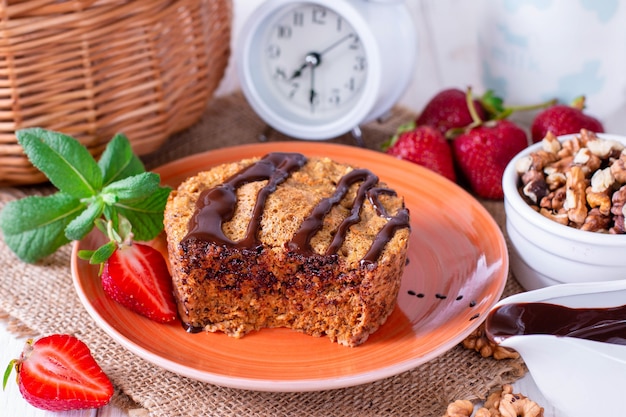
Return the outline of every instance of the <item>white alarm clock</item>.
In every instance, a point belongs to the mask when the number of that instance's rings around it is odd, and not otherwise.
[[[254,111],[271,127],[285,134],[299,139],[314,140],[330,139],[359,128],[362,124],[380,117],[390,110],[405,91],[414,74],[417,51],[417,35],[410,13],[403,0],[267,0],[253,11],[240,33],[235,58],[241,89]]]

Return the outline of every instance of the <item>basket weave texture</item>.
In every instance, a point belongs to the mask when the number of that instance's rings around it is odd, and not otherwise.
[[[115,133],[124,133],[129,139],[136,153],[142,155],[155,151],[169,136],[190,126],[199,119],[214,91],[223,77],[229,59],[232,18],[232,0],[1,0],[0,5],[0,186],[42,183],[46,179],[27,159],[15,137],[15,131],[26,127],[43,127],[76,137],[97,157]]]

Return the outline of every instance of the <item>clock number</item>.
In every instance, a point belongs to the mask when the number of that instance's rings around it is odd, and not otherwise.
[[[353,67],[354,70],[359,71],[364,71],[366,68],[366,58],[363,56],[359,56],[355,57],[355,63]]]
[[[354,77],[350,77],[350,78],[346,84],[345,83],[345,88],[349,90],[350,91],[354,91],[355,89],[355,79]]]
[[[356,33],[353,37],[353,38],[348,47],[352,50],[357,50],[359,49],[361,45],[360,43],[360,39]]]
[[[340,90],[336,88],[333,88],[330,94],[328,99],[329,103],[334,105],[338,105],[341,103]]]
[[[299,88],[299,83],[297,82],[292,82],[290,85],[290,89],[288,93],[288,97],[292,100]]]
[[[273,78],[277,80],[287,80],[287,75],[284,69],[285,68],[277,67],[276,66],[274,73]]]
[[[293,16],[293,25],[296,26],[303,26],[304,20],[304,15],[302,12],[296,11]]]
[[[322,8],[314,8],[312,11],[312,19],[313,23],[318,24],[322,24],[322,25],[326,24],[326,9]]]
[[[342,28],[343,18],[342,20],[341,16],[338,16],[337,21],[337,25],[336,30],[337,28],[337,32],[341,32]]]
[[[292,34],[292,30],[290,26],[288,25],[278,25],[277,28],[277,37],[280,39],[287,39],[291,38]]]
[[[280,57],[281,51],[279,46],[275,44],[270,44],[267,48],[267,54],[268,58],[272,59],[276,59]]]

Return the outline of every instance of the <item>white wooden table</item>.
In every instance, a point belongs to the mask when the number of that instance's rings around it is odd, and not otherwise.
[[[5,390],[0,395],[0,415],[3,417],[130,417],[124,412],[114,407],[109,406],[96,410],[85,410],[55,413],[37,409],[28,404],[20,395],[15,379],[15,372],[13,372],[8,382]],[[3,322],[0,326],[0,367],[3,373],[10,360],[18,357],[23,348],[26,338],[17,338],[7,331],[6,325]]]
[[[132,409],[130,414],[114,406],[108,406],[95,410],[82,410],[62,412],[50,412],[37,409],[28,404],[21,396],[15,382],[15,373],[13,373],[4,392],[0,393],[0,416],[5,417],[148,417],[144,414],[133,413]],[[5,324],[0,324],[0,366],[2,373],[10,360],[19,356],[25,342],[26,338],[17,338],[7,331]],[[526,376],[514,384],[515,392],[520,392],[534,400],[546,409],[544,417],[566,417],[557,415],[549,406],[530,377]]]
[[[453,87],[464,88],[470,84],[478,91],[483,91],[480,80],[476,40],[471,34],[476,32],[476,14],[481,11],[476,2],[463,0],[407,0],[416,22],[420,39],[419,61],[415,73],[415,79],[400,102],[407,107],[419,111],[428,99],[442,88]],[[104,407],[98,410],[92,410],[54,413],[37,410],[26,403],[21,397],[15,383],[10,382],[5,391],[0,394],[0,416],[5,417],[134,417],[112,406]],[[3,370],[6,363],[21,352],[24,341],[8,333],[5,326],[0,324],[0,366]],[[233,45],[236,39],[239,29],[252,8],[263,0],[234,0]],[[545,417],[559,417],[546,404],[530,378],[526,377],[515,384],[516,392],[521,392],[546,407]],[[238,88],[238,82],[231,62],[223,81],[216,94],[227,94]]]

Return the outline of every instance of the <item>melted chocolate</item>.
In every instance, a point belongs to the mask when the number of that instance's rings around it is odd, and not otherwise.
[[[354,170],[343,176],[337,184],[335,192],[331,197],[321,200],[319,204],[314,208],[312,212],[304,221],[292,239],[287,245],[290,250],[298,250],[302,252],[312,252],[310,245],[310,239],[323,227],[323,219],[331,210],[336,205],[345,197],[351,185],[361,182],[355,198],[352,205],[351,211],[349,216],[345,218],[339,226],[337,232],[327,250],[326,254],[331,255],[336,253],[343,243],[347,231],[351,225],[359,221],[359,214],[367,192],[378,182],[378,178],[369,171],[362,169]]]
[[[626,345],[626,305],[607,308],[572,308],[554,304],[536,302],[534,303],[516,303],[503,305],[491,312],[486,320],[486,332],[489,338],[495,341],[517,335],[542,334],[573,337],[621,345]]]
[[[279,184],[285,181],[291,173],[301,168],[306,162],[306,157],[297,153],[270,153],[255,163],[238,172],[219,186],[203,191],[198,198],[195,211],[189,222],[189,232],[183,240],[194,239],[213,242],[220,245],[231,245],[242,249],[253,248],[259,244],[257,235],[266,200]],[[369,200],[379,216],[389,220],[378,233],[371,247],[361,261],[362,264],[374,264],[397,229],[409,227],[409,211],[405,208],[400,209],[396,215],[391,216],[379,201],[379,195],[395,195],[394,191],[385,188],[375,187],[379,178],[367,169],[354,169],[341,178],[333,195],[321,201],[304,221],[294,236],[286,245],[288,250],[311,254],[312,250],[310,244],[311,238],[322,228],[324,219],[335,205],[339,204],[353,184],[360,183],[349,214],[339,226],[325,255],[334,255],[343,243],[349,228],[360,220],[360,214],[365,198]],[[244,238],[235,243],[223,234],[222,225],[233,217],[237,201],[236,192],[237,188],[247,183],[262,180],[269,180],[258,194],[253,213]]]
[[[281,183],[287,179],[291,172],[300,168],[306,163],[306,159],[303,155],[296,153],[270,153],[255,163],[236,173],[221,185],[204,191],[200,195],[196,203],[196,209],[189,222],[189,232],[184,240],[195,238],[199,240],[211,241],[221,245],[227,244],[242,248],[250,248],[258,245],[257,233],[260,223],[261,216],[267,198],[276,188]],[[267,179],[268,183],[259,191],[245,237],[236,243],[224,235],[222,225],[233,217],[237,201],[236,189],[248,183]]]

